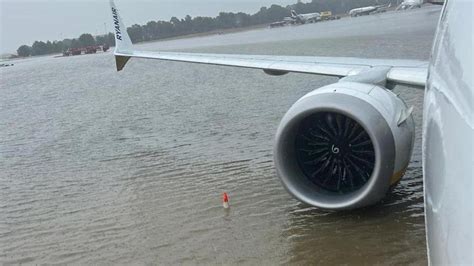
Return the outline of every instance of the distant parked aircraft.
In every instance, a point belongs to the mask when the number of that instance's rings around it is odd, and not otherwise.
[[[421,8],[422,4],[423,4],[423,0],[404,0],[397,8],[396,10],[399,10],[412,9],[416,7]]]
[[[298,14],[295,10],[291,10],[291,18],[294,19],[295,22],[300,24],[304,24],[308,22],[315,22],[321,19],[321,14],[317,12],[316,13]]]
[[[391,8],[391,4],[387,4],[389,5],[368,6],[366,7],[356,8],[349,11],[349,15],[350,15],[353,17],[364,15],[367,15],[375,13],[385,12],[387,8]]]

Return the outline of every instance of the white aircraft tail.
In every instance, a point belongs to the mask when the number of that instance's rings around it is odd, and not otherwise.
[[[113,20],[114,29],[115,33],[115,53],[114,51],[115,56],[117,69],[118,71],[122,70],[125,65],[130,57],[126,54],[132,54],[133,52],[132,42],[127,32],[127,29],[122,20],[115,5],[114,0],[110,0],[110,4]]]
[[[298,15],[298,14],[295,10],[291,10],[291,16],[293,17],[297,17]]]

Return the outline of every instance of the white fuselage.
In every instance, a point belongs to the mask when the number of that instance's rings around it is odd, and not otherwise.
[[[397,8],[397,10],[404,9],[411,9],[416,7],[420,8],[422,6],[423,2],[423,0],[404,0]]]
[[[349,11],[349,15],[353,16],[365,14],[368,14],[377,10],[379,8],[375,6],[370,6],[366,7],[356,8]]]
[[[300,14],[299,17],[300,17],[307,20],[311,19],[315,19],[320,17],[320,13],[309,13],[307,14]]]
[[[309,22],[315,22],[319,20],[321,16],[320,13],[315,13],[299,14],[293,13],[292,16],[292,18],[296,20],[297,23],[301,23],[303,24]]]
[[[472,265],[473,237],[473,178],[474,154],[473,84],[473,13],[474,3],[470,0],[450,0],[444,7],[433,47],[427,85],[425,93],[423,130],[423,161],[425,196],[425,204],[428,254],[431,265]]]
[[[353,9],[349,11],[349,15],[353,16],[368,15],[373,13],[377,13],[382,11],[386,11],[391,5],[391,4],[387,5],[371,6],[370,6],[358,8]]]

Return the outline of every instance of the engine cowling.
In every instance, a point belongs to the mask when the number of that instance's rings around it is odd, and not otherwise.
[[[310,92],[295,103],[284,116],[277,131],[274,152],[274,159],[278,175],[287,190],[298,199],[308,204],[325,209],[353,209],[377,203],[385,196],[390,187],[396,185],[403,175],[410,160],[414,142],[414,121],[410,111],[402,100],[389,90],[379,86],[352,82],[339,82]]]

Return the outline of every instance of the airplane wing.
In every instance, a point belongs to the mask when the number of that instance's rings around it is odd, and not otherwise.
[[[116,59],[117,71],[122,70],[130,58],[142,58],[194,63],[236,67],[260,69],[271,75],[282,75],[290,72],[342,77],[352,76],[364,72],[369,71],[374,68],[383,67],[387,69],[386,74],[386,81],[395,84],[401,84],[424,88],[427,78],[428,62],[415,60],[373,59],[334,57],[292,56],[256,55],[222,54],[197,53],[163,52],[139,51],[134,50],[132,43],[116,7],[113,0],[110,1],[115,31],[115,39],[116,45],[114,54]]]

